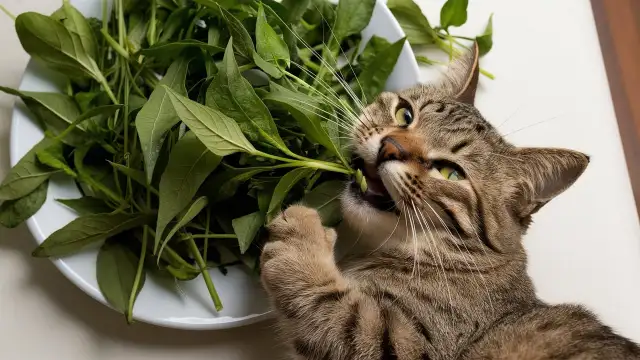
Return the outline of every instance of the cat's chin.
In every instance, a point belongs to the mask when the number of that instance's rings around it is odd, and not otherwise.
[[[395,206],[388,212],[389,206],[383,207],[383,211],[365,199],[358,187],[349,186],[345,191],[342,197],[343,223],[343,227],[347,227],[352,236],[344,237],[341,233],[338,240],[344,244],[344,239],[353,240],[360,248],[365,249],[376,248],[385,241],[389,243],[389,239],[392,234],[405,234],[404,223],[400,224],[400,219],[395,210]]]

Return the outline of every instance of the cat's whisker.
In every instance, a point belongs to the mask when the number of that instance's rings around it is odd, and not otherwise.
[[[469,257],[473,263],[480,277],[483,282],[484,288],[487,294],[491,308],[493,309],[493,304],[490,292],[489,291],[486,280],[483,275],[478,266],[477,262],[471,254],[469,250],[457,229],[454,228],[458,236],[457,235],[457,239],[450,230],[442,218],[428,202],[427,200],[423,202],[429,207],[431,211],[439,221],[443,227],[449,234],[452,238],[460,240],[467,253],[466,255],[461,249],[455,241],[454,244],[463,257],[464,260],[468,268],[471,268],[466,256],[469,255]],[[474,281],[480,290],[481,289],[480,285],[474,277]]]
[[[369,253],[369,257],[370,256],[384,247],[387,243],[393,236],[398,227],[400,220],[401,216],[398,216],[398,219],[395,225],[395,226],[387,238],[377,247]]]
[[[453,300],[450,289],[448,281],[446,274],[446,269],[443,261],[440,256],[437,244],[429,227],[425,222],[426,230],[423,226],[423,232],[428,235],[430,240],[433,245],[433,248],[429,247],[432,249],[432,253],[436,256],[438,262],[441,267],[447,292],[449,299],[449,304],[453,312]],[[419,213],[416,208],[415,203],[412,201],[413,210],[417,218]]]
[[[504,138],[517,133],[523,130],[525,130],[542,124],[547,122],[561,118],[567,115],[566,113],[564,114],[555,116],[551,118],[534,123],[521,128],[508,133],[503,135]]]

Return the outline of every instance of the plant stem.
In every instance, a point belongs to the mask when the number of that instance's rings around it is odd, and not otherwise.
[[[294,166],[302,167],[306,167],[323,170],[340,173],[348,175],[354,174],[352,170],[338,164],[327,162],[303,158],[303,160],[296,160],[277,156],[266,153],[259,151],[257,151],[251,155],[259,156],[291,164]]]
[[[237,235],[233,234],[203,234],[201,235],[191,235],[188,237],[195,239],[238,239]]]
[[[146,257],[147,245],[148,230],[148,226],[144,226],[143,234],[141,250],[139,261],[131,293],[129,299],[127,310],[126,318],[128,323],[131,324],[133,321],[133,310],[138,291],[137,289],[139,288],[143,270],[144,270],[144,262]]]
[[[100,31],[106,40],[109,45],[121,56],[125,59],[128,60],[130,59],[128,52],[113,39],[109,34],[107,30],[103,29],[100,30]]]
[[[211,208],[208,206],[206,210],[205,230],[205,235],[209,235],[210,230],[210,226]],[[209,238],[205,238],[204,245],[203,256],[206,262],[208,258],[208,254]]]
[[[200,268],[205,283],[213,301],[215,307],[218,312],[222,310],[223,306],[218,294],[208,272],[206,264],[199,251],[193,238],[188,238],[187,242],[192,253],[197,263]]]
[[[148,41],[150,46],[154,46],[156,39],[156,15],[157,7],[156,0],[152,0],[151,3],[151,17],[149,26]]]
[[[0,5],[0,10],[6,14],[8,16],[14,21],[16,20],[16,16],[14,15],[10,12],[4,6]]]

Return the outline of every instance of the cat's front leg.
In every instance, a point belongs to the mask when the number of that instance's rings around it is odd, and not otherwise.
[[[320,217],[316,210],[301,206],[292,206],[287,209],[268,226],[269,240],[265,246],[261,259],[262,281],[277,310],[288,318],[304,318],[314,311],[314,304],[318,304],[323,298],[339,297],[346,291],[347,285],[345,280],[340,273],[335,263],[333,249],[337,235],[334,230],[323,227]]]

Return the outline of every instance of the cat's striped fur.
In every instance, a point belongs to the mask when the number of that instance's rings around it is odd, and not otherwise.
[[[323,227],[316,211],[300,206],[289,207],[269,227],[270,238],[262,254],[262,279],[277,312],[284,338],[290,346],[292,359],[306,360],[343,359],[420,360],[433,359],[640,359],[640,348],[631,341],[617,335],[582,307],[573,305],[551,306],[539,301],[526,271],[526,257],[521,241],[533,214],[576,181],[588,164],[588,156],[570,150],[517,148],[506,142],[472,105],[477,81],[477,52],[457,61],[442,86],[421,86],[396,94],[386,93],[365,110],[353,133],[355,153],[367,164],[374,164],[396,206],[396,211],[383,211],[371,206],[353,187],[346,191],[343,200],[346,223],[360,234],[360,251],[344,261],[339,268],[334,259],[335,231]],[[456,182],[431,177],[428,170],[440,159],[455,164],[466,174],[465,180]],[[399,106],[411,106],[416,118],[410,126],[398,127],[393,117]]]

